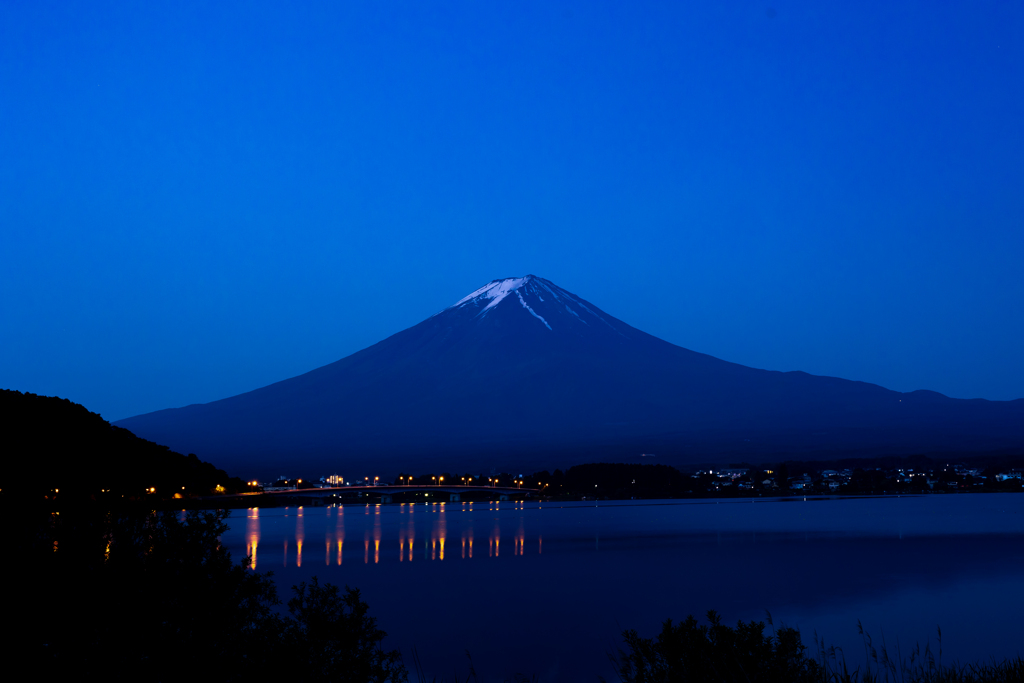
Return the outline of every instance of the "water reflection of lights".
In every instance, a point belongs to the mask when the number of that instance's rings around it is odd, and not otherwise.
[[[442,562],[444,559],[444,552],[445,542],[447,535],[447,528],[446,511],[445,502],[440,504],[439,518],[435,525],[435,534],[439,543],[439,558]]]
[[[517,501],[511,501],[518,514],[511,516],[508,501],[503,509],[504,515],[484,515],[485,508],[473,505],[472,501],[428,502],[419,511],[432,514],[413,516],[418,504],[407,503],[391,507],[372,504],[363,506],[366,517],[357,514],[351,505],[346,512],[340,505],[326,506],[323,510],[291,507],[291,515],[272,514],[252,508],[247,511],[243,536],[237,540],[250,558],[250,567],[256,568],[257,552],[260,541],[269,542],[273,548],[281,541],[280,531],[284,531],[282,564],[286,567],[301,568],[303,560],[319,565],[318,540],[324,539],[324,566],[342,565],[347,531],[364,537],[364,564],[387,564],[394,560],[392,544],[397,536],[400,562],[412,561],[418,552],[428,561],[450,559],[449,530],[458,546],[455,556],[473,560],[475,536],[482,534],[480,541],[488,544],[487,557],[500,558],[502,536],[512,541],[512,557],[526,556],[526,517],[517,512],[526,508]],[[470,511],[478,509],[480,517],[455,515],[451,530],[447,526],[448,511]],[[265,545],[262,570],[267,570],[266,563],[276,564],[275,549],[269,556]],[[531,555],[543,555],[543,539],[538,535],[535,551]],[[315,536],[305,538],[307,516],[311,517],[309,530]],[[288,554],[294,541],[296,556],[290,564]],[[483,506],[488,501],[477,501]]]
[[[414,504],[410,504],[408,511],[410,515],[407,526],[406,535],[408,542],[408,560],[411,562],[414,556],[414,550],[413,545],[415,537],[415,525],[414,520],[411,515],[415,512]]]
[[[302,567],[302,550],[304,539],[304,510],[301,505],[298,509],[298,514],[296,520],[296,530],[295,534],[297,549],[297,558],[296,567]]]
[[[342,549],[345,536],[344,507],[339,505],[336,512],[335,539],[337,543],[337,563],[339,567],[342,563]]]
[[[248,512],[246,536],[247,542],[246,553],[250,560],[250,568],[256,570],[257,552],[257,547],[260,536],[259,508],[252,508]]]
[[[379,554],[381,534],[381,528],[380,505],[378,504],[375,509],[374,524],[373,536],[374,540],[374,546],[375,550],[374,559],[375,564],[379,562]]]
[[[406,556],[406,539],[404,535],[400,535],[400,553],[399,558],[400,562],[405,560]],[[412,542],[410,539],[408,543],[409,549],[408,555],[409,561],[412,561]]]

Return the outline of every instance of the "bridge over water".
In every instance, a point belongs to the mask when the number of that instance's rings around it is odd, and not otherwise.
[[[490,497],[496,496],[501,500],[529,498],[540,489],[513,487],[453,485],[369,485],[362,485],[316,488],[288,489],[218,496],[218,499],[258,496],[281,497],[325,498],[348,494],[381,495],[381,503],[391,503],[396,495],[411,493],[447,494],[450,501],[460,501],[463,495],[485,496]]]

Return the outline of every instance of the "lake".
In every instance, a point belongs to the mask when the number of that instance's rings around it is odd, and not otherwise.
[[[942,628],[943,661],[1003,658],[1024,654],[1021,612],[1024,607],[1024,494],[977,494],[823,499],[817,498],[569,502],[555,503],[473,503],[369,505],[235,510],[223,540],[238,559],[252,552],[258,571],[273,570],[282,600],[290,597],[290,585],[309,578],[360,588],[380,626],[389,634],[384,646],[400,649],[411,671],[414,651],[429,675],[466,677],[469,652],[480,680],[506,680],[516,673],[538,676],[541,681],[595,681],[598,675],[615,680],[608,656],[619,648],[624,628],[655,636],[663,620],[717,610],[727,623],[767,617],[800,629],[809,647],[815,633],[843,649],[853,664],[865,657],[857,620],[878,644],[930,644],[937,652],[936,627]]]

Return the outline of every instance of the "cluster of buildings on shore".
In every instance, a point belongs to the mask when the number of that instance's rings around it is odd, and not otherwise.
[[[750,491],[754,490],[767,491],[787,490],[791,491],[836,492],[884,489],[891,490],[946,491],[977,490],[986,488],[1011,488],[1017,483],[1024,487],[1021,469],[1009,469],[1000,471],[951,464],[939,469],[915,469],[911,468],[833,469],[811,470],[797,474],[769,469],[730,468],[699,470],[690,476],[705,483],[707,492]]]
[[[317,480],[307,481],[300,479],[291,478],[284,475],[279,477],[271,483],[260,484],[257,482],[263,492],[268,492],[294,490],[300,488],[322,488],[344,486],[351,486],[353,482],[346,482],[343,477],[337,474],[333,474],[321,477]],[[372,483],[367,476],[367,483],[375,484],[380,482],[378,477]],[[357,481],[356,485],[363,485],[364,481]]]
[[[731,468],[703,469],[691,473],[692,487],[684,486],[682,492],[694,495],[718,494],[727,496],[748,494],[811,493],[817,494],[923,492],[1005,491],[1024,488],[1021,468],[985,468],[956,464],[950,464],[929,468],[919,467],[816,469],[806,463],[788,463],[774,468]],[[349,481],[335,474],[308,481],[282,476],[272,483],[249,482],[258,490],[265,492],[349,486],[361,487],[392,484],[377,477],[364,477]],[[401,476],[393,484],[441,485],[446,477],[420,477],[423,481],[414,481],[414,477]],[[451,476],[453,484],[497,485],[499,480],[468,476],[460,478]],[[570,491],[554,485],[549,495],[567,495]],[[514,485],[523,481],[521,476],[509,479]]]

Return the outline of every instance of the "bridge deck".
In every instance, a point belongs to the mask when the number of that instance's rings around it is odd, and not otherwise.
[[[484,493],[504,495],[526,494],[537,493],[539,489],[515,487],[426,485],[358,485],[350,486],[292,489],[262,492],[249,492],[207,497],[213,499],[237,498],[255,496],[292,496],[299,495],[309,497],[320,497],[348,492],[357,492],[376,493],[384,495],[393,495],[401,493],[447,493],[451,494]]]

